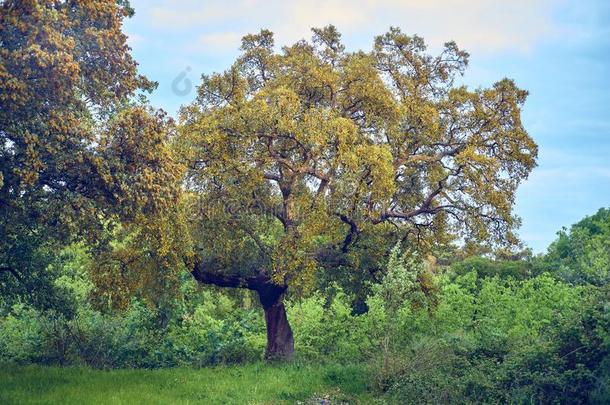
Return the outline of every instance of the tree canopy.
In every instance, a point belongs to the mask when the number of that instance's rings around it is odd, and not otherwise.
[[[472,90],[454,83],[467,67],[469,55],[450,41],[436,57],[428,54],[422,37],[404,35],[397,27],[375,39],[372,51],[347,52],[334,26],[313,30],[313,38],[275,51],[273,34],[266,30],[243,38],[240,58],[225,72],[204,76],[195,102],[181,110],[180,145],[189,167],[185,184],[193,205],[193,236],[199,259],[193,274],[202,282],[257,290],[263,300],[270,285],[275,289],[274,303],[287,287],[304,288],[312,285],[317,271],[328,266],[327,259],[345,253],[361,238],[380,232],[390,238],[421,249],[457,239],[489,244],[509,244],[516,241],[512,231],[518,223],[512,212],[516,188],[534,166],[538,148],[522,126],[520,114],[527,93],[505,78],[489,88]]]
[[[137,73],[137,64],[131,56],[122,27],[123,19],[132,13],[127,2],[110,0],[80,1],[7,1],[0,2],[0,269],[18,279],[26,279],[44,269],[49,262],[45,258],[49,250],[81,238],[98,244],[109,226],[120,221],[137,221],[170,205],[178,198],[178,182],[182,176],[181,167],[170,158],[167,140],[171,134],[172,123],[165,115],[146,106],[136,97],[154,88],[155,84]]]
[[[573,225],[569,229],[565,228],[558,232],[558,238],[549,246],[548,251],[542,260],[543,268],[559,275],[567,281],[578,284],[589,283],[600,286],[606,285],[610,277],[610,209],[601,207],[594,215],[588,216]]]

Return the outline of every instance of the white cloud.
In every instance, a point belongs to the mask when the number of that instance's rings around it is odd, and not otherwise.
[[[194,25],[203,24],[214,19],[223,19],[230,17],[232,8],[227,6],[223,7],[221,2],[215,1],[202,2],[186,0],[138,2],[133,2],[139,12],[147,14],[153,24],[164,27],[167,29],[180,29]]]
[[[216,32],[210,33],[202,34],[195,45],[195,48],[206,49],[211,51],[234,50],[239,48],[241,40],[242,34],[234,32]]]
[[[368,42],[372,42],[372,36],[386,31],[390,25],[398,26],[408,33],[417,33],[423,36],[432,44],[439,45],[448,40],[455,40],[466,49],[479,52],[514,51],[529,51],[541,40],[557,31],[552,19],[553,6],[562,0],[448,0],[441,1],[401,0],[237,0],[230,2],[215,0],[200,2],[192,0],[155,0],[147,2],[133,1],[137,11],[144,14],[157,29],[170,31],[189,30],[214,31],[216,36],[238,32],[244,34],[264,27],[273,30],[281,44],[290,43],[310,35],[309,28],[333,23],[347,36],[368,34]]]

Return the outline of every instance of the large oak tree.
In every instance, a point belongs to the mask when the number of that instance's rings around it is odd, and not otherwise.
[[[201,283],[249,289],[258,292],[267,323],[267,358],[289,358],[293,352],[293,338],[283,303],[286,292],[311,287],[318,272],[333,270],[333,260],[347,253],[364,235],[382,232],[419,247],[454,239],[491,244],[513,243],[516,220],[512,213],[516,188],[534,166],[538,148],[521,125],[521,109],[528,93],[506,78],[489,88],[473,90],[454,82],[467,68],[468,55],[450,41],[436,57],[428,54],[422,37],[406,35],[394,28],[375,39],[372,52],[346,52],[336,29],[331,26],[315,30],[312,42],[301,41],[276,52],[272,33],[266,30],[243,38],[241,55],[227,71],[203,77],[196,102],[181,110],[180,147],[189,167],[185,184],[192,209],[190,221],[196,254],[191,274]]]

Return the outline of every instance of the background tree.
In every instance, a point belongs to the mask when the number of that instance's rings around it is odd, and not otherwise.
[[[598,286],[607,285],[610,278],[610,209],[601,207],[594,215],[588,216],[573,225],[568,229],[564,228],[558,232],[558,238],[549,246],[547,254],[540,261],[541,269],[555,274],[567,281],[576,284],[584,284],[588,283]]]
[[[136,101],[136,95],[154,88],[154,83],[137,74],[137,65],[130,55],[125,35],[121,31],[123,19],[132,13],[127,1],[102,0],[86,1],[5,1],[0,2],[0,277],[3,287],[11,287],[15,280],[32,292],[53,255],[49,254],[72,241],[84,238],[97,243],[110,225],[121,220],[142,222],[147,213],[157,212],[177,199],[176,181],[182,177],[180,166],[172,162],[166,142],[171,132],[171,122],[162,113],[153,111]]]
[[[360,241],[400,241],[412,248],[424,249],[459,238],[491,244],[509,244],[516,241],[512,231],[518,223],[511,212],[516,188],[534,166],[538,149],[521,124],[520,111],[527,94],[506,78],[490,88],[471,90],[453,83],[466,69],[469,55],[450,41],[438,56],[428,55],[422,37],[405,35],[395,28],[376,38],[372,52],[346,52],[335,28],[331,26],[315,30],[312,42],[301,41],[275,53],[272,33],[266,30],[243,38],[240,58],[225,72],[203,77],[196,102],[181,111],[181,148],[189,163],[187,186],[192,204],[193,238],[197,257],[192,273],[199,282],[226,287],[244,287],[258,292],[267,324],[267,358],[289,358],[293,351],[293,339],[282,299],[289,286],[299,292],[313,287],[316,272],[332,272]]]

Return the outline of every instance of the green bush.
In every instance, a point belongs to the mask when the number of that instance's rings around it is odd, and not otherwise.
[[[167,348],[174,352],[179,365],[201,366],[229,363],[237,363],[260,360],[264,349],[265,341],[265,335],[262,317],[259,311],[250,309],[246,310],[236,308],[231,300],[220,293],[213,294],[207,291],[203,295],[203,302],[194,308],[192,312],[183,313],[182,318],[173,322],[168,329]]]
[[[412,322],[416,330],[410,343],[406,345],[390,345],[390,349],[377,358],[377,384],[400,402],[435,403],[469,402],[474,403],[543,403],[568,402],[581,403],[606,397],[608,393],[608,292],[595,288],[574,287],[545,274],[528,280],[518,281],[496,277],[479,280],[476,273],[467,273],[454,281],[443,283],[439,308],[430,312],[418,312],[425,321]],[[394,329],[399,335],[389,337],[405,343],[404,332]]]
[[[41,360],[43,356],[43,345],[41,339],[43,331],[43,320],[39,312],[34,308],[21,304],[15,304],[5,316],[0,319],[0,361],[5,362],[21,364],[37,362]]]
[[[84,306],[70,319],[54,311],[41,311],[26,305],[14,305],[0,320],[0,362],[21,364],[30,363],[69,365],[87,365],[97,368],[151,368],[181,366],[200,367],[219,364],[256,361],[261,359],[265,342],[264,327],[259,311],[234,308],[230,300],[219,294],[205,294],[205,302],[182,314],[177,314],[165,325],[160,313],[135,300],[126,312],[121,314],[105,314]]]
[[[288,304],[288,314],[293,330],[295,338],[295,349],[299,358],[309,361],[323,361],[356,362],[364,359],[366,347],[366,339],[368,331],[364,323],[365,315],[358,315],[354,314],[350,305],[351,299],[339,288],[335,286],[335,293],[328,304],[320,294]]]

